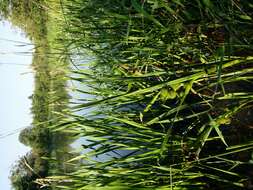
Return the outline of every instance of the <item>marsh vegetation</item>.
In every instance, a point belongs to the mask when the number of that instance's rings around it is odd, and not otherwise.
[[[36,87],[32,97],[33,101],[34,127],[21,133],[21,141],[32,147],[32,153],[27,156],[31,161],[21,161],[13,171],[11,178],[16,189],[66,189],[70,190],[99,189],[154,189],[158,190],[173,189],[208,189],[213,190],[252,189],[253,185],[252,149],[253,121],[252,105],[253,101],[253,32],[252,28],[253,4],[249,1],[223,0],[225,1],[194,0],[190,1],[178,0],[167,1],[163,0],[53,0],[35,1],[31,0],[13,1],[4,0],[2,4],[2,15],[19,27],[23,28],[33,41],[36,47],[33,65],[35,73]],[[72,151],[69,145],[79,138],[85,139],[78,150]],[[18,178],[20,170],[27,172],[26,179]],[[69,96],[71,90],[81,97],[75,100]],[[97,159],[106,155],[108,159]],[[30,186],[25,186],[24,179]],[[71,83],[79,84],[73,87]]]

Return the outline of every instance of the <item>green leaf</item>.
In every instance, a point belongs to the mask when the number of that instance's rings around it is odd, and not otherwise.
[[[250,16],[246,15],[239,15],[239,16],[241,19],[251,21],[252,19]]]
[[[202,0],[204,5],[209,8],[212,6],[212,2],[209,0]]]
[[[159,92],[155,95],[151,101],[147,106],[144,111],[144,112],[148,112],[153,104],[156,102],[161,92],[162,91]]]
[[[169,99],[175,99],[177,95],[177,93],[173,90],[168,90],[167,88],[163,88],[161,91],[161,100],[164,101],[165,101]]]
[[[157,25],[163,28],[165,27],[153,16],[146,11],[144,9],[136,0],[132,0],[132,2],[131,0],[132,4],[136,11],[137,11],[143,15],[143,16],[152,21]]]
[[[210,123],[210,127],[211,126],[214,128],[217,133],[219,137],[222,141],[224,144],[224,145],[228,147],[228,146],[223,135],[221,130],[219,128],[220,124],[216,121],[209,115],[208,114],[210,121],[211,119]]]

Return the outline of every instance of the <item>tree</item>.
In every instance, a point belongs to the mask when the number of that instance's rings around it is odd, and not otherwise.
[[[48,167],[47,161],[46,161],[41,158],[41,155],[33,152],[29,152],[24,156],[19,159],[13,167],[11,171],[10,180],[11,180],[12,186],[15,190],[31,190],[40,189],[40,185],[36,183],[35,182],[36,179],[45,177],[47,175]],[[41,189],[49,189],[45,187]]]
[[[33,171],[32,166],[34,165],[35,161],[35,155],[31,152],[29,152],[18,161],[17,162],[14,166],[11,171],[10,179],[13,187],[16,190],[29,190],[36,189],[36,185],[37,186],[33,181],[36,179],[36,175]]]
[[[34,129],[32,127],[28,127],[24,129],[20,132],[19,137],[19,141],[23,144],[27,146],[33,147],[32,146],[32,144],[34,140],[36,135],[34,133]]]

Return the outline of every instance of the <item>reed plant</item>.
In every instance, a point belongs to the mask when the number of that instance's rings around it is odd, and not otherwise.
[[[194,0],[190,1],[180,0],[165,1],[165,0],[65,0],[60,2],[64,22],[62,30],[65,34],[61,39],[70,53],[74,54],[68,58],[78,57],[78,62],[72,61],[78,66],[71,71],[70,79],[80,84],[76,90],[85,97],[75,101],[70,111],[63,113],[61,122],[50,127],[54,130],[67,132],[86,139],[82,147],[86,152],[68,161],[69,164],[79,161],[78,169],[72,173],[48,177],[44,183],[54,183],[56,188],[77,190],[92,189],[158,189],[252,189],[252,151],[253,147],[252,134],[252,114],[253,90],[252,86],[253,56],[252,20],[253,4],[249,1],[219,0]],[[84,66],[87,54],[94,59]]]

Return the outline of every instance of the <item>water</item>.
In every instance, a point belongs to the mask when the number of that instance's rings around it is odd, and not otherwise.
[[[0,22],[0,32],[1,36],[0,41],[0,90],[1,94],[0,103],[1,107],[0,112],[1,117],[0,124],[0,153],[2,156],[0,164],[0,188],[6,190],[11,189],[10,182],[8,178],[11,167],[20,157],[30,150],[30,149],[19,142],[18,137],[20,130],[30,125],[32,121],[32,116],[30,110],[32,101],[28,97],[33,93],[34,84],[33,73],[30,66],[32,62],[32,56],[23,54],[18,52],[30,52],[33,50],[33,46],[29,40],[25,36],[24,32],[17,28],[14,28],[9,22],[5,21],[6,22]]]

